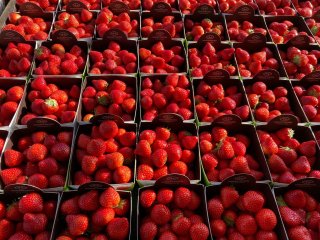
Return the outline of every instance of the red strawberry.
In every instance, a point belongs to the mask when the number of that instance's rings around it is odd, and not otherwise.
[[[236,229],[243,235],[252,235],[256,233],[257,229],[257,225],[255,219],[251,215],[247,214],[241,214],[241,215],[237,217],[235,224],[236,224]]]
[[[19,211],[22,213],[37,213],[42,212],[43,208],[43,200],[40,194],[36,193],[31,193],[24,195],[19,201]]]
[[[143,223],[140,228],[139,231],[140,238],[143,240],[152,239],[156,237],[157,233],[157,226],[154,222],[150,221]]]
[[[21,164],[24,158],[23,154],[19,152],[12,149],[9,149],[4,152],[4,160],[7,167],[13,167],[17,166]]]
[[[258,225],[262,230],[266,231],[270,231],[274,229],[277,224],[277,218],[275,214],[271,209],[264,208],[260,210],[257,213],[255,217]]]
[[[68,226],[68,230],[72,236],[79,236],[83,234],[87,231],[89,223],[88,217],[86,215],[80,214],[76,214],[78,215],[67,215],[66,217],[66,221]]]
[[[129,233],[129,222],[127,218],[114,218],[109,222],[107,226],[107,230],[106,230],[111,239],[125,239],[128,237]],[[119,231],[119,229],[122,229],[122,231]]]
[[[144,208],[148,208],[151,207],[154,202],[156,198],[156,193],[152,190],[147,190],[143,191],[140,195],[140,203]]]
[[[157,224],[159,225],[163,225],[169,222],[171,217],[170,209],[166,206],[162,204],[157,204],[152,207],[150,214],[151,219]]]
[[[180,208],[186,208],[190,202],[191,200],[191,194],[190,190],[184,187],[177,188],[174,194],[174,201],[176,205]]]
[[[203,223],[197,223],[193,225],[192,225],[189,232],[192,239],[200,240],[204,240],[208,238],[209,236],[209,230],[207,226]]]
[[[230,187],[223,187],[220,192],[221,198],[222,203],[225,208],[228,208],[237,202],[239,198],[239,193],[234,188]]]
[[[110,187],[101,193],[99,200],[100,204],[104,207],[109,207],[113,208],[118,206],[120,202],[120,196],[119,194],[114,188]]]
[[[23,219],[23,229],[26,233],[31,234],[38,234],[44,231],[47,225],[48,220],[47,219],[46,215],[42,213],[25,213]]]
[[[88,211],[95,211],[98,207],[99,198],[99,194],[98,191],[92,190],[90,191],[85,193],[80,196],[78,200],[78,205],[81,210]]]
[[[263,196],[260,192],[254,191],[247,191],[243,196],[242,201],[244,208],[249,211],[255,213],[259,211],[264,206],[265,202],[265,200]]]

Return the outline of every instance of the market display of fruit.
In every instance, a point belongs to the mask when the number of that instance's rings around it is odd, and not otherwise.
[[[320,240],[319,215],[320,162],[320,109],[320,2],[316,0],[58,0],[5,0],[0,8],[0,240],[261,240]]]

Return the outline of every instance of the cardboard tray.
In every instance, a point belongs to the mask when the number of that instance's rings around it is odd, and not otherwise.
[[[40,131],[44,131],[47,133],[57,135],[57,133],[64,131],[72,132],[73,138],[74,140],[75,128],[72,126],[67,126],[69,127],[59,125],[58,123],[50,119],[44,118],[35,118],[37,119],[29,120],[27,128],[18,129],[14,129],[9,135],[8,133],[7,141],[3,151],[10,149],[16,149],[19,138],[30,135],[35,132]],[[64,186],[59,187],[43,189],[43,191],[55,192],[59,192],[63,190]],[[1,170],[6,168],[4,161],[4,157],[2,154],[0,166]],[[71,154],[70,154],[68,162],[65,163],[65,166],[68,170],[70,164]],[[0,178],[0,189],[4,189],[4,184]],[[65,185],[66,187],[68,173],[66,175]],[[71,151],[73,148],[73,142],[70,147]]]
[[[92,190],[97,190],[101,193],[102,192],[106,189],[113,186],[111,186],[107,184],[99,182],[93,182],[85,184],[84,184],[80,186],[78,190],[73,190],[65,192],[63,192],[61,196],[60,203],[57,210],[57,214],[54,225],[53,230],[53,234],[51,239],[57,239],[57,238],[61,232],[62,233],[66,228],[66,222],[60,211],[61,207],[61,205],[64,201]],[[129,199],[130,204],[129,211],[129,215],[125,217],[127,217],[129,221],[130,226],[129,227],[129,234],[127,239],[125,240],[129,240],[131,236],[132,224],[132,211],[133,207],[132,202],[132,196],[131,192],[119,190],[117,190],[117,191],[122,199],[123,198]],[[89,224],[91,221],[89,217],[89,219]],[[121,229],[118,230],[121,231]]]
[[[139,135],[142,131],[147,130],[154,130],[158,127],[167,127],[171,131],[178,134],[178,131],[186,130],[190,132],[193,136],[198,136],[197,126],[193,123],[187,122],[183,122],[181,117],[176,114],[161,114],[151,122],[147,122],[141,121],[139,128]],[[190,179],[191,184],[198,184],[201,180],[201,166],[199,142],[194,150],[195,155],[195,159],[191,167],[189,164],[189,169],[193,169],[195,174],[195,179]],[[154,180],[140,180],[136,179],[137,183],[141,186],[154,185],[156,181]],[[139,165],[139,158],[137,155],[137,168]]]
[[[292,46],[299,48],[301,50],[306,50],[310,51],[312,50],[316,50],[320,51],[320,46],[315,44],[309,44],[308,37],[306,36],[301,36],[301,35],[292,39],[285,44],[278,44],[277,47],[279,51],[279,52],[283,51],[286,53],[288,48]],[[320,71],[314,71],[303,78],[314,79],[318,79],[320,75]],[[299,79],[291,78],[289,79],[292,81],[299,81]],[[284,70],[285,72],[285,67]]]
[[[199,184],[194,184],[186,177],[182,175],[176,174],[171,174],[161,178],[157,180],[153,186],[142,187],[138,189],[137,209],[136,224],[136,235],[134,239],[141,239],[139,235],[139,229],[141,220],[144,215],[148,214],[147,210],[142,208],[139,203],[140,195],[142,191],[150,189],[157,191],[162,188],[166,187],[167,188],[173,189],[173,190],[183,186],[191,190],[196,192],[201,199],[201,203],[200,208],[195,211],[196,213],[200,214],[203,218],[205,224],[207,225],[208,229],[210,229],[210,224],[209,224],[207,208],[207,204],[205,196],[205,189],[203,185]],[[208,239],[212,239],[210,235]]]
[[[88,9],[88,6],[81,2],[82,1],[77,0],[73,0],[68,3],[70,3],[75,7],[82,8],[86,8],[87,10],[100,11],[101,9],[101,2],[99,1],[100,2],[99,7],[98,9]],[[64,4],[64,0],[59,0],[58,7],[56,10],[57,11],[61,11],[66,10],[68,4]],[[71,3],[71,2],[75,2],[76,3]],[[90,5],[91,7],[91,4]]]
[[[194,96],[198,95],[196,94],[197,88],[202,81],[206,83],[211,86],[219,84],[221,84],[223,87],[225,89],[232,86],[237,86],[238,90],[238,93],[242,93],[242,98],[241,105],[239,106],[248,105],[249,107],[249,118],[245,121],[243,122],[251,122],[253,119],[253,117],[251,109],[249,105],[248,99],[244,89],[243,84],[239,79],[234,78],[230,78],[229,74],[225,73],[227,72],[223,70],[219,71],[217,68],[217,70],[213,70],[207,73],[202,79],[196,78],[193,79],[192,83],[194,91]],[[197,117],[197,120],[201,123],[207,123],[205,122],[201,122]]]
[[[3,50],[7,47],[10,42],[12,42],[16,44],[20,43],[24,43],[28,44],[34,48],[32,49],[36,49],[38,45],[37,41],[26,41],[18,32],[11,30],[8,30],[0,32],[0,48]],[[7,77],[0,77],[0,79],[17,79],[26,81],[28,77],[31,73],[33,70],[35,64],[34,61],[34,55],[31,60],[31,65],[29,71],[26,76]],[[0,24],[1,26],[1,21]]]
[[[137,32],[138,36],[136,37],[129,37],[128,39],[134,40],[138,40],[140,38],[141,32],[140,34],[141,19],[140,12],[138,11],[134,11],[129,9],[129,6],[124,3],[120,1],[115,1],[111,2],[108,8],[116,17],[122,13],[128,13],[128,16],[129,14],[131,20],[135,20],[134,19],[138,21],[138,27]],[[97,33],[99,32],[97,30],[95,35],[96,39],[99,39],[104,38],[104,36],[101,36]],[[97,29],[97,26],[96,27]]]
[[[154,22],[162,22],[162,19],[166,16],[172,16],[174,17],[174,21],[175,23],[181,21],[183,24],[183,18],[181,13],[177,11],[172,11],[172,10],[169,4],[162,2],[158,2],[154,4],[151,10],[152,11],[143,11],[141,12],[140,31],[141,31],[142,25],[143,20],[147,18],[153,18]],[[176,38],[172,36],[173,39],[177,39],[181,40],[185,39],[185,35],[184,28],[183,28],[180,33],[180,37]],[[142,31],[140,35],[142,39],[145,39],[149,37],[147,36],[142,36]]]
[[[264,175],[263,180],[257,182],[265,182],[267,183],[272,181],[271,175],[265,158],[254,126],[247,124],[242,124],[240,118],[235,115],[225,115],[220,117],[219,117],[213,122],[209,125],[204,125],[199,127],[199,136],[203,132],[207,131],[211,132],[213,128],[218,126],[226,129],[229,136],[233,136],[236,134],[243,134],[249,138],[251,142],[249,147],[248,147],[246,152],[253,156],[255,160],[259,163],[260,170]],[[207,177],[204,169],[202,163],[201,165],[202,173],[204,177],[204,181],[207,186],[220,184],[220,182],[209,181]],[[239,175],[238,173],[234,175]]]
[[[47,41],[50,37],[50,33],[52,29],[54,20],[55,14],[54,12],[47,12],[37,5],[31,2],[27,2],[19,6],[20,12],[17,12],[22,16],[27,16],[33,18],[42,18],[45,22],[49,22],[51,26],[48,32],[45,32],[48,34],[48,38],[46,39]],[[9,15],[5,22],[5,25],[10,23],[9,19]],[[17,34],[21,36],[21,38],[24,38],[21,34],[17,32]],[[32,41],[37,41],[35,40],[29,40]],[[6,31],[8,30],[3,30]]]
[[[288,92],[287,98],[288,98],[290,105],[291,109],[294,113],[297,118],[298,116],[298,121],[302,123],[307,121],[307,117],[306,117],[298,99],[294,91],[290,82],[289,81],[285,81],[279,80],[279,76],[277,71],[273,70],[264,70],[259,73],[252,79],[248,79],[243,81],[244,87],[252,85],[256,82],[259,81],[263,82],[266,84],[267,88],[272,90],[277,87],[281,86],[286,88]],[[252,109],[251,110],[254,118],[254,114]],[[260,122],[256,120],[257,122],[262,123]]]
[[[134,123],[126,123],[119,117],[115,115],[107,114],[99,115],[90,119],[91,123],[79,125],[76,134],[74,138],[74,147],[72,148],[70,165],[68,179],[66,180],[68,186],[72,189],[78,189],[80,185],[75,185],[73,182],[73,177],[75,172],[81,169],[81,167],[78,162],[76,154],[77,146],[78,139],[80,134],[84,133],[85,134],[90,135],[93,126],[97,126],[102,122],[106,120],[112,120],[116,122],[120,127],[125,129],[128,131],[134,131],[137,135],[137,125]],[[109,184],[116,189],[123,190],[132,190],[135,184],[136,174],[136,158],[134,158],[132,162],[129,166],[132,171],[132,181],[128,183],[118,184],[113,183]]]
[[[209,19],[213,22],[221,22],[221,23],[223,27],[223,32],[222,32],[220,37],[221,41],[229,41],[229,38],[226,25],[225,18],[222,14],[214,14],[215,10],[212,6],[205,4],[204,4],[197,7],[192,14],[188,14],[184,16],[184,26],[186,25],[185,23],[188,19],[199,23],[204,19],[208,18]],[[185,28],[184,27],[185,33],[186,35],[187,33],[187,29]],[[191,31],[191,29],[188,29],[188,31]]]
[[[255,128],[258,130],[262,130],[267,132],[270,133],[274,132],[282,128],[287,128],[285,127],[291,128],[293,129],[295,133],[294,137],[300,142],[308,141],[311,140],[315,140],[315,138],[312,131],[310,127],[298,125],[297,119],[295,116],[291,115],[282,115],[270,120],[267,124],[261,125],[259,125]],[[314,170],[319,170],[320,168],[320,162],[316,161],[314,165],[313,165],[311,169]],[[320,150],[319,146],[316,146],[316,156],[315,154],[316,159],[319,159],[320,155]],[[273,182],[273,185],[278,186],[287,186],[288,184],[276,182]]]
[[[60,14],[66,12],[72,14],[78,13],[80,14],[83,8],[87,10],[87,7],[81,2],[77,0],[71,0],[73,1],[69,2],[67,6],[65,11],[60,11],[56,12],[55,16],[54,23],[57,21]],[[81,40],[86,41],[90,43],[94,37],[96,33],[96,25],[95,23],[98,13],[99,12],[91,10],[89,11],[93,14],[92,19],[91,21],[94,28],[94,30],[91,37],[83,38],[78,38],[78,40]],[[51,29],[50,35],[54,34],[55,28],[53,23],[52,27],[52,31]],[[87,23],[86,25],[88,25]],[[66,28],[65,30],[67,30]]]
[[[80,47],[84,52],[85,59],[84,60],[87,64],[88,54],[88,43],[84,41],[77,41],[77,40],[73,34],[67,30],[59,30],[52,34],[52,41],[42,42],[39,46],[44,46],[49,48],[56,43],[58,43],[62,44],[65,48],[66,52],[69,52],[72,47],[76,45]],[[69,77],[81,78],[86,71],[86,67],[85,66],[81,73],[77,73],[73,75],[65,75],[63,74],[59,75],[55,75],[58,77],[62,77],[71,78]],[[38,67],[41,61],[35,59],[35,64],[34,68]],[[37,76],[33,70],[32,75],[33,77]],[[45,77],[52,76],[54,75],[43,75]]]
[[[311,77],[312,74],[309,74],[309,75],[299,81],[291,81],[291,83],[293,87],[297,86],[301,86],[305,88],[306,90],[310,87],[314,85],[320,85],[320,78],[316,77],[312,78]],[[320,122],[313,122],[311,121],[311,124],[320,124]],[[302,110],[302,105],[300,100],[297,95],[297,99],[299,100]],[[310,120],[309,120],[306,115],[306,119],[310,122]],[[318,72],[319,76],[320,77],[320,72]],[[314,73],[313,75],[315,75]]]
[[[179,40],[173,40],[170,35],[166,30],[155,30],[149,35],[148,39],[144,40],[140,40],[138,43],[138,49],[143,48],[151,49],[151,46],[156,43],[160,41],[164,45],[165,49],[168,49],[174,46],[180,46],[182,49],[182,55],[181,55],[185,60],[185,62],[178,73],[187,74],[188,70],[187,58],[187,54],[184,47],[183,42]],[[150,74],[141,72],[141,76],[147,76],[154,75]],[[139,68],[141,69],[142,65],[143,67],[140,57],[139,58]],[[154,74],[158,74],[159,73],[154,73]],[[162,74],[165,75],[167,74]]]
[[[4,79],[6,78],[0,78],[0,89],[2,89],[6,91],[10,88],[14,86],[22,86],[24,90],[24,93],[19,103],[18,104],[18,108],[12,119],[10,124],[8,126],[4,126],[0,127],[0,129],[4,129],[8,131],[14,127],[18,117],[19,113],[20,110],[25,98],[26,94],[26,79],[18,79],[10,78]]]
[[[214,186],[206,187],[206,200],[207,202],[212,198],[220,195],[220,191],[223,186],[231,186],[235,188],[241,195],[250,190],[261,191],[265,196],[266,201],[265,204],[266,207],[271,209],[276,215],[277,219],[277,224],[274,231],[277,235],[279,240],[288,240],[286,233],[279,211],[275,198],[269,185],[265,183],[256,183],[254,178],[252,176],[244,174],[240,174],[229,178],[223,181],[220,185]]]
[[[312,33],[305,22],[303,17],[299,16],[265,16],[264,18],[269,30],[269,25],[274,22],[280,22],[280,23],[286,20],[292,22],[294,25],[298,30],[298,32],[305,31],[312,39],[313,37]],[[272,42],[272,38],[271,36],[271,40]],[[309,41],[310,43],[310,39],[308,39]],[[313,39],[314,41],[315,44],[315,40]]]
[[[235,14],[231,15],[224,15],[224,16],[226,23],[226,27],[228,23],[235,20],[242,24],[244,21],[248,21],[252,23],[255,26],[253,27],[257,27],[265,29],[267,32],[266,37],[265,35],[267,43],[268,42],[272,42],[272,40],[267,28],[267,26],[265,22],[265,18],[261,17],[263,16],[254,15],[254,11],[251,7],[247,7],[243,8],[243,7],[239,9],[238,10]],[[253,37],[256,33],[253,33],[249,35],[255,34],[254,35],[249,37],[249,39]],[[229,40],[230,38],[230,37],[228,33],[228,30],[226,30]],[[230,40],[233,42],[237,42],[238,41]]]
[[[205,34],[201,36],[199,40],[196,42],[188,42],[188,43],[187,47],[189,51],[190,48],[195,48],[201,51],[207,42],[211,44],[216,50],[216,52],[220,51],[227,48],[232,48],[233,46],[229,45],[231,44],[221,42],[220,38],[217,34],[213,33],[205,33]],[[228,72],[226,70],[222,69],[218,69],[210,71],[211,72],[218,71],[217,75],[219,74],[223,75],[228,76],[232,79],[233,78],[237,78],[239,75],[238,67],[236,61],[235,54],[233,54],[234,56],[232,60],[231,61],[232,65],[236,68],[236,73],[234,76],[230,76]],[[191,68],[188,62],[189,71],[191,76]],[[193,79],[199,78],[197,77],[193,77]]]
[[[84,81],[83,84],[82,88],[83,92],[87,86],[92,86],[92,80],[102,79],[107,81],[109,85],[115,80],[120,80],[124,82],[129,86],[134,88],[136,96],[135,101],[136,99],[136,106],[135,111],[133,115],[133,120],[131,121],[126,121],[124,122],[130,123],[134,123],[138,117],[138,112],[137,114],[138,106],[138,101],[139,97],[138,92],[138,81],[136,77],[124,75],[120,76],[100,75],[98,76],[87,76]],[[85,110],[83,106],[82,99],[82,93],[79,102],[80,102],[77,117],[77,122],[81,125],[85,124],[87,122],[83,121],[83,117],[87,114],[88,114]]]
[[[148,75],[142,76],[140,78],[140,83],[139,92],[138,97],[139,95],[139,100],[141,100],[141,91],[143,90],[141,85],[143,80],[143,79],[148,78],[154,83],[156,80],[160,80],[163,84],[165,84],[165,80],[168,75],[169,77],[169,74],[165,75],[166,74],[152,74],[147,76]],[[194,90],[192,84],[192,82],[190,82],[190,86],[188,90],[190,90],[190,97],[189,97],[191,101],[191,107],[190,111],[193,113],[193,117],[191,119],[187,120],[184,120],[183,118],[183,122],[189,122],[193,123],[196,117],[195,105],[194,100]],[[144,111],[141,106],[141,104],[139,101],[140,122],[151,122],[143,119]],[[182,119],[181,115],[175,114],[177,115]],[[187,75],[185,74],[180,74],[179,72],[179,75]]]
[[[247,51],[251,54],[261,51],[262,48],[267,47],[271,50],[274,56],[274,58],[278,60],[279,66],[278,72],[279,72],[281,81],[282,80],[287,79],[287,75],[286,73],[282,62],[276,45],[272,43],[266,43],[265,36],[261,35],[263,34],[252,34],[247,37],[245,42],[241,43],[234,43],[231,45],[235,48],[241,48]],[[242,77],[243,80],[250,79],[253,77]]]
[[[66,89],[70,90],[73,85],[77,85],[81,90],[82,82],[82,78],[80,77],[76,77],[72,78],[56,76],[46,76],[45,79],[48,84],[52,83],[56,85],[61,89]],[[33,77],[26,86],[24,98],[21,101],[21,105],[19,109],[16,114],[17,114],[17,118],[15,120],[14,125],[19,128],[26,126],[21,124],[21,121],[22,117],[28,113],[31,113],[31,103],[28,99],[28,95],[32,89],[31,87],[31,83],[34,79]],[[77,120],[76,116],[73,121],[68,123],[63,123],[62,126],[74,126]],[[77,117],[77,113],[79,110],[79,101],[78,103],[76,114]],[[44,118],[41,116],[37,117],[40,118]],[[52,120],[54,121],[58,123],[58,121]]]
[[[0,201],[2,201],[6,204],[11,204],[12,202],[16,202],[17,200],[18,199],[29,193],[35,192],[40,194],[43,197],[44,201],[55,200],[57,203],[55,213],[55,218],[52,222],[52,220],[48,221],[48,227],[47,229],[50,233],[50,239],[53,239],[54,232],[53,228],[57,213],[57,210],[60,203],[60,194],[58,193],[49,192],[45,192],[38,188],[34,187],[30,185],[22,184],[12,184],[14,185],[7,186],[4,190],[4,192],[0,193]]]
[[[121,50],[127,50],[130,52],[135,54],[137,58],[137,68],[135,73],[117,74],[94,74],[90,73],[92,63],[89,56],[87,63],[88,75],[91,76],[111,75],[116,76],[136,76],[139,71],[139,54],[137,42],[136,40],[133,40],[127,37],[121,30],[117,29],[109,29],[104,35],[102,39],[92,41],[92,44],[91,44],[89,53],[94,50],[94,51],[98,51],[102,53],[105,49],[106,50],[110,42],[114,41],[118,43],[121,47]]]

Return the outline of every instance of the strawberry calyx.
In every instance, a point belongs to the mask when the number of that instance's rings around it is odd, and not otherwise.
[[[317,35],[319,33],[319,29],[318,26],[313,26],[311,29],[311,31],[313,35]]]
[[[234,221],[231,219],[225,216],[223,216],[223,219],[227,226],[229,227],[233,227],[234,225]]]
[[[50,107],[54,107],[58,106],[58,102],[54,99],[49,98],[44,101],[46,105]]]
[[[110,102],[108,97],[106,96],[101,96],[97,98],[98,103],[105,106],[108,106]]]
[[[277,198],[276,196],[276,200],[280,208],[282,206],[287,206],[287,205],[284,200],[282,196],[278,196]]]

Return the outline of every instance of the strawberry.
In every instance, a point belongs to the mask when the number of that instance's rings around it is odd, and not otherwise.
[[[217,154],[220,158],[225,159],[230,159],[234,157],[234,151],[232,147],[231,143],[225,140],[222,140],[217,147]]]
[[[260,210],[259,210],[256,215],[256,221],[258,225],[262,230],[266,231],[270,231],[274,229],[277,224],[277,219],[275,214],[272,210],[264,208]]]
[[[176,205],[180,208],[186,208],[190,202],[191,200],[191,192],[187,188],[181,187],[177,189],[174,194],[174,201]]]
[[[124,239],[128,237],[129,233],[129,222],[127,218],[113,218],[108,224],[106,230],[111,239]],[[122,231],[117,231],[120,229],[122,229]]]
[[[38,234],[44,231],[46,227],[48,221],[46,215],[42,213],[25,213],[23,219],[23,229],[26,233],[31,234]]]
[[[238,193],[234,188],[230,187],[223,187],[220,192],[221,198],[221,200],[223,207],[228,208],[237,202],[239,198],[239,194]]]
[[[82,214],[78,214],[76,215],[68,215],[66,216],[66,220],[68,228],[68,230],[72,236],[79,236],[83,234],[87,231],[88,227],[88,221],[89,223],[88,217]]]
[[[15,183],[19,177],[23,174],[22,170],[19,168],[11,168],[9,169],[5,169],[1,171],[1,177],[4,184],[7,185]]]
[[[192,239],[200,240],[204,240],[208,238],[209,234],[209,230],[207,226],[203,223],[199,223],[192,225],[190,229],[190,235]]]
[[[94,211],[97,209],[99,200],[99,195],[98,191],[93,190],[91,191],[90,191],[81,195],[78,201],[79,208],[82,210],[87,211]]]
[[[7,167],[15,167],[21,164],[24,158],[23,154],[20,153],[20,152],[10,149],[9,149],[4,152],[4,160]]]
[[[109,187],[101,194],[99,200],[100,204],[104,207],[109,207],[113,208],[119,205],[120,201],[120,197],[119,193],[115,192],[117,191],[110,187]]]
[[[303,224],[303,222],[301,218],[296,212],[292,210],[288,207],[284,206],[280,206],[279,209],[281,216],[285,225],[289,227],[292,227],[297,226]]]
[[[19,204],[19,211],[22,213],[38,213],[42,211],[43,209],[43,200],[41,196],[37,193],[30,193],[25,195],[20,199]]]
[[[255,220],[251,215],[247,214],[241,214],[241,215],[237,217],[235,224],[236,224],[236,229],[243,235],[252,235],[256,233],[257,229],[257,225]]]
[[[148,208],[151,207],[154,202],[156,198],[157,197],[155,192],[152,190],[147,190],[143,191],[140,195],[140,203],[144,208]]]
[[[141,239],[151,239],[155,238],[155,237],[157,233],[157,225],[151,221],[148,222],[144,223],[143,223],[140,228],[139,232]]]
[[[151,219],[157,224],[159,225],[163,225],[170,221],[171,215],[169,208],[162,204],[157,204],[152,207],[150,215]]]
[[[98,210],[93,213],[92,218],[92,223],[98,226],[106,226],[113,218],[114,220],[115,215],[115,211],[111,208],[99,208]]]
[[[295,226],[297,227],[290,228],[290,230],[288,232],[288,237],[293,240],[296,240],[301,238],[302,237],[303,239],[310,240],[312,239],[310,233],[307,228],[306,228],[303,226]]]
[[[215,219],[220,219],[224,211],[224,208],[220,199],[213,198],[208,201],[208,211],[210,218]]]

